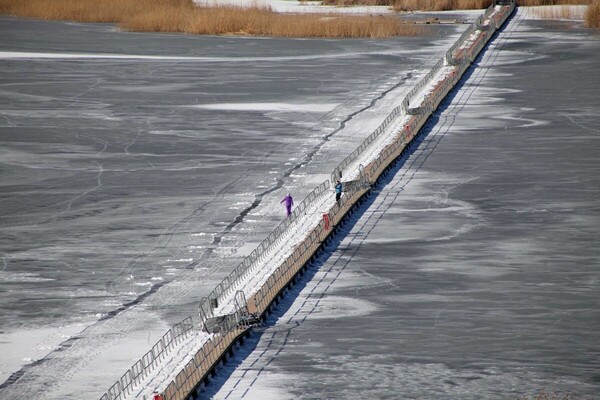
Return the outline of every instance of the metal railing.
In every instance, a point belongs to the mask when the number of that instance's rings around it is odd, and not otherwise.
[[[368,136],[364,141],[335,168],[331,176],[331,181],[334,182],[342,176],[342,171],[348,166],[357,161],[367,148],[369,148],[382,133],[386,131],[391,122],[395,120],[398,116],[406,114],[409,107],[410,101],[424,86],[428,84],[431,80],[445,64],[445,59],[441,58],[431,69],[415,86],[405,97],[400,106],[395,108],[375,131]]]
[[[237,285],[253,270],[255,266],[264,260],[271,248],[280,243],[285,236],[285,232],[296,222],[298,218],[304,214],[311,203],[322,194],[329,190],[330,186],[329,181],[325,181],[308,194],[304,200],[297,206],[289,217],[282,221],[260,245],[249,255],[226,277],[222,280],[208,296],[202,299],[199,308],[199,315],[202,324],[208,318],[212,317],[214,309],[218,307],[222,299],[232,293]]]
[[[337,224],[363,194],[369,190],[369,186],[361,185],[352,185],[344,194],[341,198],[339,204],[335,203],[327,213],[329,223],[322,219],[317,226],[313,228],[307,237],[279,267],[275,271],[254,295],[252,299],[258,315],[263,314],[272,302],[298,272],[313,256],[318,248],[329,234],[332,227]]]
[[[343,159],[341,163],[335,168],[331,176],[331,182],[333,183],[342,177],[341,173],[344,169],[358,158],[360,154],[383,133],[391,122],[398,116],[403,114],[408,109],[408,102],[402,104],[394,109],[379,126],[378,128],[365,139],[357,149]]]
[[[445,64],[444,59],[440,59],[431,69],[415,86],[405,97],[401,103],[401,105],[396,107],[386,118],[375,131],[368,136],[354,151],[344,158],[340,164],[336,167],[331,175],[331,182],[333,183],[338,179],[342,177],[342,171],[348,166],[355,162],[375,140],[381,136],[381,134],[385,132],[389,126],[398,116],[405,115],[408,111],[410,105],[410,101],[435,75]]]
[[[220,333],[215,335],[204,344],[196,353],[193,357],[169,384],[162,394],[164,400],[182,400],[187,398],[191,392],[201,381],[205,376],[222,357],[238,336],[248,328],[240,325],[233,325],[228,329],[224,327]]]
[[[226,351],[234,342],[249,327],[245,306],[238,305],[238,310],[234,313],[223,319],[218,332],[201,347],[194,356],[169,384],[163,393],[164,400],[182,400],[187,398],[192,390],[199,384],[201,380],[220,359]],[[293,252],[273,273],[253,297],[258,315],[262,314],[281,290],[312,256],[327,234],[326,223],[322,220]],[[340,205],[336,204],[329,210],[328,215],[332,223],[337,223],[342,217],[355,203],[358,196],[363,194],[368,190],[364,186],[356,185],[349,191],[345,192]],[[307,202],[304,208],[306,209],[311,202]],[[329,182],[325,181],[320,187]]]
[[[366,138],[353,152],[343,159],[335,169],[331,175],[331,182],[333,183],[342,177],[344,171],[348,166],[357,161],[360,157],[388,127],[399,115],[406,114],[409,108],[410,101],[417,95],[422,88],[429,84],[438,71],[448,63],[453,64],[464,64],[468,62],[472,62],[473,58],[485,45],[497,27],[502,25],[502,24],[515,7],[514,0],[511,5],[508,13],[503,12],[504,8],[498,13],[503,15],[501,22],[490,17],[496,10],[496,6],[495,2],[487,8],[481,16],[472,24],[467,29],[451,47],[446,53],[446,56],[438,61],[432,68],[411,90],[405,97],[400,106],[396,107],[386,118],[377,129]],[[482,26],[486,21],[490,33],[478,35],[478,46],[474,48],[471,45],[469,51],[459,59],[455,58],[454,52],[465,44],[466,40]],[[429,113],[433,110],[425,108],[418,111],[421,113]]]
[[[193,325],[191,317],[188,317],[171,327],[151,349],[140,359],[114,384],[109,389],[99,400],[121,400],[130,394],[134,386],[138,384],[152,372],[157,365],[158,361],[162,359],[192,331]]]
[[[335,168],[331,176],[331,183],[339,178],[344,169],[358,160],[364,152],[389,126],[398,116],[408,113],[410,101],[435,75],[447,63],[454,59],[454,52],[461,48],[461,57],[452,74],[436,84],[424,100],[418,114],[412,115],[401,131],[399,138],[385,147],[376,158],[361,170],[361,181],[376,180],[388,165],[399,155],[466,70],[471,62],[490,39],[496,29],[502,25],[515,8],[515,1],[495,13],[495,5],[490,6],[479,19],[466,30],[448,51],[403,99],[402,103],[391,112],[376,130]],[[184,400],[233,343],[237,337],[249,328],[247,305],[236,304],[236,309],[219,322],[218,329],[178,374],[163,393],[164,400]],[[254,267],[265,259],[272,248],[283,240],[286,232],[306,211],[316,199],[331,188],[329,179],[317,187],[298,205],[290,217],[282,221],[260,245],[248,256],[206,297],[200,302],[199,309],[200,324],[204,324],[208,318],[214,317],[214,311],[222,300],[233,293],[239,283],[251,273]],[[323,219],[293,251],[251,298],[258,314],[262,315],[280,292],[309,260],[329,233],[326,223]],[[173,327],[102,396],[100,400],[122,400],[156,367],[157,363],[189,334],[193,327],[192,318],[188,317]],[[360,184],[351,186],[345,191],[340,204],[334,204],[327,214],[331,226],[335,226],[369,188]],[[484,23],[488,29],[482,31],[472,43],[464,43]]]
[[[334,182],[342,176],[342,171],[351,164],[355,162],[374,141],[387,129],[391,122],[399,116],[407,113],[411,101],[418,92],[431,81],[431,80],[446,63],[446,59],[442,58],[431,69],[409,92],[402,101],[401,105],[395,108],[374,132],[369,135],[355,150],[342,160],[338,166],[334,170],[331,176],[331,181]],[[456,43],[462,43],[468,35],[474,31],[472,24],[468,29],[459,39]]]

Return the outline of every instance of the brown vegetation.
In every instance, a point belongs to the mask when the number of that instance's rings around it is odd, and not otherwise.
[[[134,16],[123,25],[127,29],[138,31],[181,31],[186,33],[203,34],[227,34],[294,37],[383,37],[418,34],[417,26],[404,24],[393,18],[374,17],[368,16],[342,16],[311,14],[296,15],[280,14],[264,9],[256,8],[246,9],[226,7],[199,8],[190,13],[182,13],[176,12],[169,14],[144,13]]]
[[[483,9],[488,7],[492,4],[493,0],[390,0],[393,6],[396,11],[413,11],[417,10],[424,11],[445,11],[456,10]],[[577,5],[588,4],[593,0],[517,0],[517,5],[524,6],[553,5]]]
[[[354,6],[358,5],[365,6],[392,6],[394,1],[395,0],[323,0],[320,2],[324,5],[348,6]]]
[[[443,11],[473,9],[481,9],[489,7],[492,3],[492,0],[323,0],[323,4],[348,6],[357,5],[374,5],[391,6],[397,11]],[[589,4],[594,0],[517,0],[517,5],[526,6],[555,5],[580,5]]]
[[[585,20],[586,26],[592,28],[600,29],[600,0],[594,0],[592,1],[586,1],[589,5],[583,8],[577,7],[573,7],[574,4],[570,5],[563,5],[559,7],[543,7],[532,9],[532,12],[539,18],[551,20],[572,19]]]
[[[198,7],[190,0],[0,0],[0,13],[49,20],[70,20],[86,22],[104,22],[117,23],[125,29],[136,31],[167,32],[179,32],[192,34],[243,35],[277,36],[282,37],[382,37],[415,35],[421,32],[415,25],[402,23],[399,19],[392,17],[370,16],[336,16],[328,14],[307,14],[297,15],[279,14],[267,8],[211,7]]]
[[[0,13],[49,20],[69,20],[85,22],[123,22],[128,16],[151,9],[162,10],[173,8],[184,8],[189,6],[190,1],[186,0],[100,0],[96,1],[82,0],[28,0],[24,1],[18,0],[0,0]]]
[[[517,0],[517,5],[522,6],[539,6],[560,5],[585,5],[589,4],[594,0]]]
[[[492,3],[492,0],[323,0],[324,4],[347,6],[358,5],[372,5],[389,6],[393,7],[395,11],[401,12],[410,11],[443,11],[469,9],[481,9],[489,7]],[[546,19],[577,19],[581,18],[579,11],[569,7],[575,5],[589,5],[586,10],[584,16],[587,26],[591,28],[600,28],[600,0],[517,0],[517,6],[547,6],[558,5],[565,6],[558,9],[545,9],[533,11],[540,17]]]
[[[542,19],[550,20],[554,20],[575,19],[582,20],[585,11],[585,7],[565,5],[560,6],[548,7],[540,7],[532,8],[532,13],[538,17]]]
[[[589,5],[586,11],[585,16],[586,25],[591,28],[600,29],[600,0],[596,0],[590,5]]]
[[[269,9],[256,7],[249,9],[233,7],[198,7],[190,0],[0,0],[0,13],[49,20],[70,20],[86,22],[99,22],[118,23],[122,28],[135,31],[176,32],[195,34],[279,36],[284,37],[382,37],[416,35],[423,32],[417,26],[401,23],[398,19],[387,17],[334,15],[328,14],[312,14],[292,15],[275,13]],[[461,9],[481,9],[489,6],[493,0],[324,0],[326,4],[351,5],[382,5],[393,6],[396,11],[437,11]],[[587,26],[600,29],[600,0],[517,0],[517,5],[528,6],[564,4],[568,5],[589,4],[585,16]],[[552,19],[577,17],[570,8],[539,11],[539,17]]]
[[[483,9],[489,7],[493,0],[394,0],[393,8],[397,11],[413,11],[417,10],[426,11],[443,11],[469,9]]]
[[[480,9],[487,8],[492,2],[492,0],[323,0],[323,4],[329,5],[348,6],[358,5],[383,6],[391,6],[397,11],[440,11],[464,9]]]

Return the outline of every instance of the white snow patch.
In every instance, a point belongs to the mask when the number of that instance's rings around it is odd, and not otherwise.
[[[189,107],[211,110],[236,111],[257,111],[261,112],[268,111],[291,112],[328,112],[334,109],[339,104],[333,103],[303,104],[282,103],[222,103],[198,105],[194,105]]]
[[[53,60],[84,60],[88,59],[95,60],[140,60],[145,61],[149,60],[162,61],[180,61],[214,63],[236,63],[259,62],[269,62],[303,60],[333,59],[340,58],[351,58],[363,55],[382,55],[380,54],[395,55],[402,54],[403,50],[392,50],[385,52],[375,51],[357,52],[344,52],[342,51],[325,54],[311,54],[292,56],[256,57],[212,57],[190,56],[172,56],[128,54],[94,53],[78,53],[44,52],[8,51],[0,51],[0,59]]]
[[[44,327],[38,328],[29,326],[12,332],[4,332],[0,333],[0,378],[0,382],[6,381],[12,372],[17,371],[27,364],[43,358],[54,349],[67,339],[79,333],[85,329],[87,325],[86,323],[76,323],[74,324],[55,327]]]
[[[13,282],[13,283],[20,282],[41,282],[52,281],[56,279],[40,277],[38,274],[30,273],[22,273],[10,271],[2,271],[2,273],[0,276],[0,282],[6,282],[4,283]]]
[[[274,11],[284,13],[316,13],[339,14],[387,14],[394,13],[391,7],[383,6],[359,6],[347,7],[325,6],[318,2],[306,2],[283,0],[193,0],[197,5],[204,6],[223,6],[244,7],[248,8],[253,7],[269,8]]]

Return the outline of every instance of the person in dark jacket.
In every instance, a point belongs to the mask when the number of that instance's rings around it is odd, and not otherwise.
[[[291,214],[292,207],[294,204],[293,199],[290,193],[288,193],[280,203],[284,203],[286,208],[288,218]]]
[[[343,187],[341,182],[338,180],[336,183],[335,187],[336,199],[338,206],[341,206],[341,199],[342,191]]]

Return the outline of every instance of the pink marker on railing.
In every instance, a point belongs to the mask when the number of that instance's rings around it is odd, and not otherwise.
[[[325,214],[322,215],[323,219],[325,223],[325,227],[324,228],[325,230],[329,230],[330,228],[330,224],[329,215],[325,213]]]
[[[154,391],[153,396],[153,400],[163,400],[163,396],[156,391]]]

